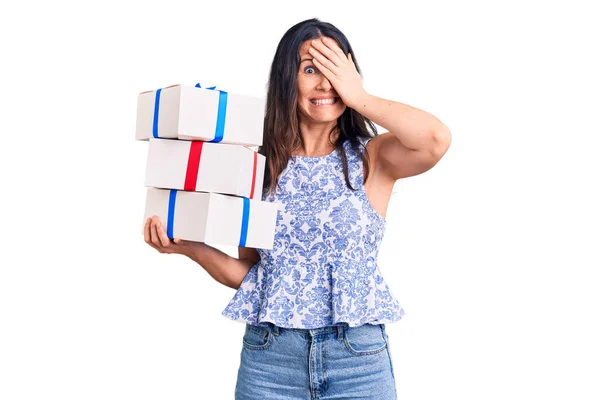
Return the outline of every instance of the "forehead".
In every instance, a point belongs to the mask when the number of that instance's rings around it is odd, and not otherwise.
[[[302,43],[302,44],[299,49],[299,54],[300,56],[304,55],[309,54],[309,51],[308,51],[311,46],[311,41],[315,39],[311,39]]]

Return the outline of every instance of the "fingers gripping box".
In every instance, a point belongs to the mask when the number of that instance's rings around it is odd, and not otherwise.
[[[165,226],[169,237],[217,245],[222,245],[268,249],[273,249],[276,222],[279,203],[275,203],[213,193],[193,192],[152,188],[147,189],[144,221],[156,214]]]
[[[191,140],[209,141],[215,143],[237,144],[251,146],[262,146],[265,103],[264,98],[226,92],[221,90],[200,88],[192,85],[174,85],[165,88],[141,93],[138,96],[136,126],[136,140],[146,140],[152,137]]]

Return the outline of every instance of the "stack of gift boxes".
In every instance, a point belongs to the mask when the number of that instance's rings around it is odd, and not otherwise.
[[[264,98],[226,92],[213,87],[204,88],[198,85],[175,85],[156,90],[144,92],[138,95],[136,130],[136,140],[149,141],[144,185],[147,187],[144,221],[156,214],[166,228],[168,237],[212,244],[272,249],[278,208],[277,203],[261,201],[266,158],[247,146],[262,146],[264,115]]]

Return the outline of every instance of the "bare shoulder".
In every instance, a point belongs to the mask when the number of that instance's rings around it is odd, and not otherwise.
[[[369,161],[377,161],[377,156],[382,148],[386,146],[395,145],[398,140],[389,132],[384,132],[386,133],[379,134],[368,140],[366,145],[366,149],[370,152]]]
[[[381,217],[385,219],[389,202],[395,181],[389,178],[386,174],[382,174],[381,166],[377,157],[381,146],[385,146],[385,142],[386,138],[382,135],[378,135],[369,140],[366,144],[366,150],[365,154],[369,163],[369,174],[364,184],[364,188],[368,201],[373,208]],[[364,173],[366,173],[366,166],[364,166]]]
[[[377,135],[373,138],[369,139],[365,146],[366,151],[365,154],[368,160],[370,169],[370,177],[372,181],[375,180],[380,184],[388,186],[396,181],[392,177],[388,177],[386,174],[382,174],[382,166],[383,162],[380,155],[383,153],[382,149],[386,147],[393,146],[397,140],[388,132]]]

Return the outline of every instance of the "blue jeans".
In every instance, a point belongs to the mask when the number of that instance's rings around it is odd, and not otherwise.
[[[282,328],[270,323],[259,326],[247,324],[243,338],[243,345],[235,392],[235,400],[324,400],[359,399],[396,400],[395,378],[389,348],[389,341],[384,324],[375,325],[367,324],[356,327],[349,327],[345,324],[314,329]]]

